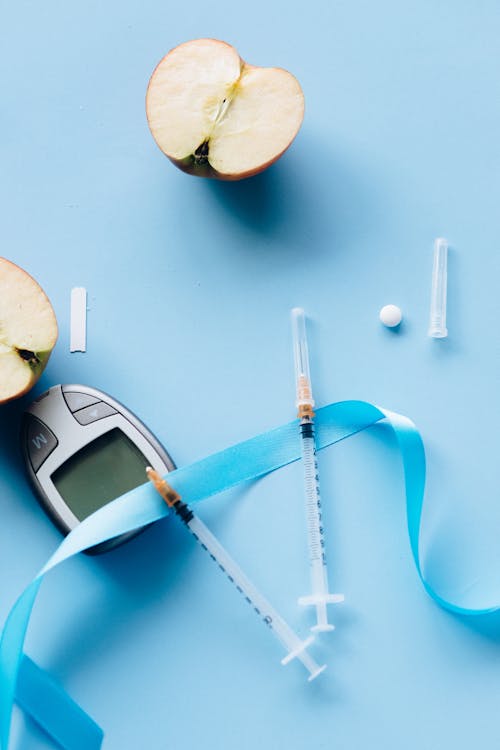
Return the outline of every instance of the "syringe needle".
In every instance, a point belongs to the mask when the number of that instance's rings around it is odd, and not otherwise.
[[[310,637],[303,641],[299,637],[250,581],[224,548],[206,526],[181,499],[179,494],[152,468],[148,467],[146,471],[148,477],[167,504],[188,528],[202,547],[218,565],[254,609],[256,613],[271,630],[289,652],[282,660],[282,664],[286,664],[294,658],[298,658],[304,665],[309,672],[309,681],[311,681],[325,669],[327,665],[319,666],[307,651],[307,647],[313,642],[314,638]]]
[[[344,601],[344,594],[330,594],[328,590],[328,579],[325,553],[324,532],[322,524],[321,503],[318,469],[316,456],[314,428],[314,400],[312,394],[304,311],[300,308],[294,308],[291,312],[294,352],[298,417],[300,421],[300,432],[304,473],[304,481],[311,584],[312,595],[299,598],[299,603],[303,605],[312,605],[316,607],[316,623],[311,629],[315,631],[324,631],[333,630],[334,626],[328,623],[326,604]]]

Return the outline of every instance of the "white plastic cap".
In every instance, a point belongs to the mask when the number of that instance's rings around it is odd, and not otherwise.
[[[434,245],[434,252],[432,278],[430,316],[428,332],[429,336],[435,338],[445,338],[448,334],[446,323],[447,293],[447,266],[448,244],[447,240],[443,238],[436,238]]]
[[[291,314],[294,354],[297,398],[296,403],[297,407],[305,405],[314,406],[314,401],[312,396],[310,375],[309,360],[304,309],[296,307],[291,310]]]

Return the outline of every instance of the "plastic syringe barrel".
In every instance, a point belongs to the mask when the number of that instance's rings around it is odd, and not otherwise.
[[[311,681],[325,669],[327,665],[319,666],[306,650],[314,638],[309,638],[302,642],[300,638],[251,582],[217,539],[197,516],[193,515],[186,523],[190,531],[232,582],[263,621],[272,631],[288,652],[282,661],[284,665],[294,658],[298,658],[304,665],[309,672],[309,680]]]
[[[314,433],[314,424],[311,418],[306,417],[301,422],[300,427],[306,506],[307,535],[309,551],[310,575],[312,594],[299,598],[299,605],[316,606],[317,624],[310,629],[316,631],[326,631],[333,630],[334,626],[328,623],[327,604],[343,602],[345,597],[341,594],[330,594],[328,590],[328,578],[325,554],[325,548],[321,509],[321,503]]]
[[[322,522],[320,493],[318,479],[317,461],[315,447],[314,426],[312,420],[304,419],[300,425],[302,461],[303,461],[307,525],[310,562],[320,561],[323,567],[325,563],[325,554]]]
[[[447,293],[447,266],[448,244],[447,240],[443,238],[436,238],[434,245],[434,249],[432,279],[431,294],[430,318],[429,322],[428,335],[434,338],[445,338],[448,334],[446,323]]]

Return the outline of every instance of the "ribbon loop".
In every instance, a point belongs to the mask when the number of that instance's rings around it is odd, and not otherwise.
[[[44,567],[16,601],[6,621],[0,641],[0,737],[2,750],[8,750],[12,708],[15,697],[66,750],[98,750],[102,737],[101,730],[60,689],[51,691],[44,703],[37,704],[33,694],[38,696],[42,683],[46,685],[51,679],[23,655],[23,645],[33,606],[44,576],[55,567],[74,555],[88,548],[158,520],[168,514],[170,510],[148,482],[100,509],[79,524],[62,542]],[[442,598],[423,577],[419,555],[419,539],[425,483],[425,455],[422,440],[414,425],[408,418],[361,401],[344,401],[318,409],[316,415],[316,433],[317,449],[321,450],[384,420],[391,426],[397,439],[404,467],[407,519],[411,550],[418,574],[428,594],[442,606],[451,611],[469,615],[492,611],[492,607],[472,609]],[[169,473],[168,481],[172,488],[191,503],[205,499],[244,482],[259,478],[301,458],[296,420]]]

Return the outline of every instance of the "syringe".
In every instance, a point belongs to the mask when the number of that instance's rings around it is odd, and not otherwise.
[[[287,655],[281,660],[282,665],[286,664],[296,657],[300,660],[309,672],[309,682],[325,670],[326,665],[319,666],[306,650],[313,641],[315,637],[310,637],[303,641],[300,638],[250,581],[224,548],[206,526],[181,499],[178,493],[152,468],[148,467],[146,471],[148,477],[168,505],[187,527],[202,547],[218,565],[263,621],[271,630],[288,651]]]
[[[312,394],[304,311],[300,308],[294,308],[291,312],[296,380],[296,405],[298,409],[304,476],[306,511],[310,567],[310,575],[312,594],[299,598],[299,604],[316,606],[317,623],[310,629],[314,631],[326,631],[333,630],[334,626],[328,623],[326,604],[344,601],[344,594],[329,594],[328,589],[328,581],[320,495],[318,470],[315,445],[313,399]]]

